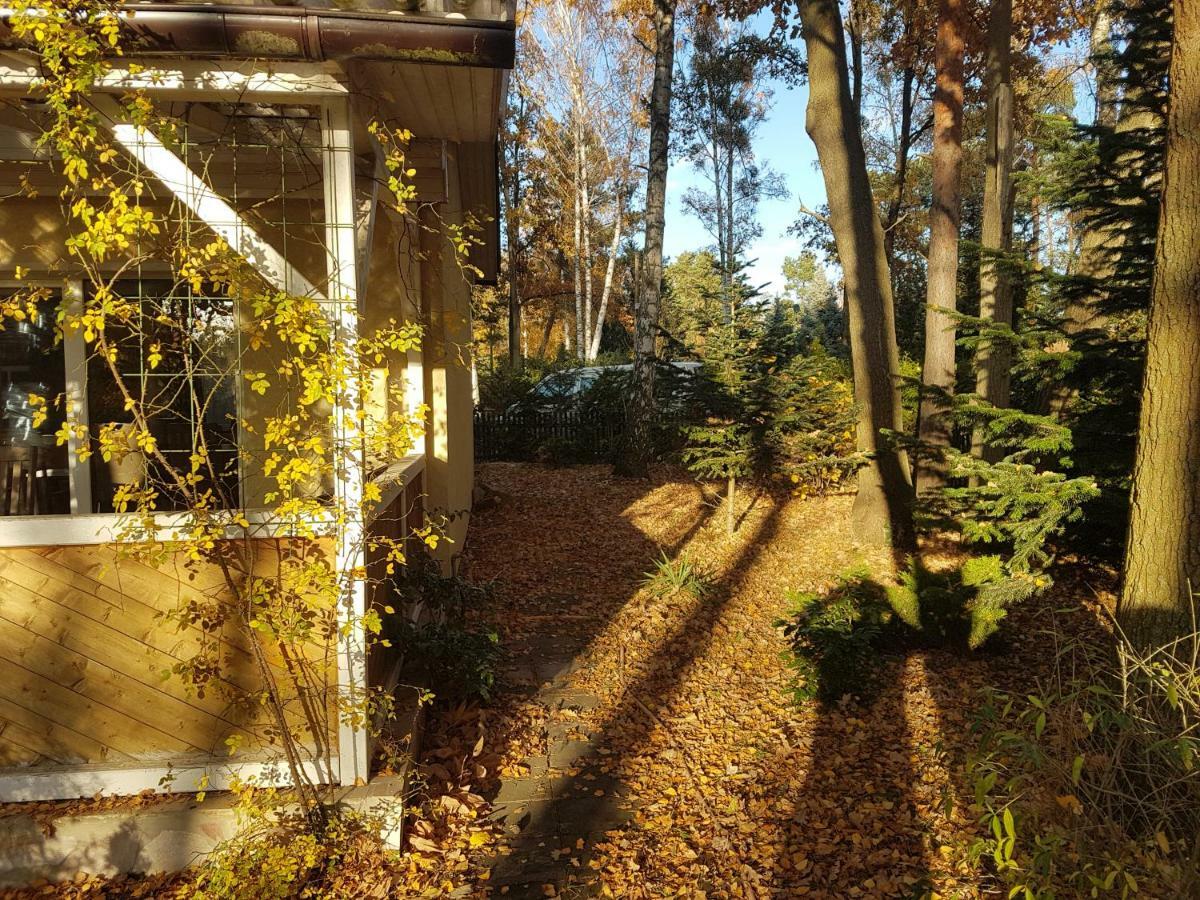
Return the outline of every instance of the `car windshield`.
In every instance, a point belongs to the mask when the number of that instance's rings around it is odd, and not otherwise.
[[[549,399],[561,397],[569,395],[577,389],[578,377],[572,373],[555,373],[542,379],[534,390],[534,395],[540,398]]]

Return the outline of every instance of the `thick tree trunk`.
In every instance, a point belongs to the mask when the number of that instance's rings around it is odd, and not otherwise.
[[[1011,248],[1012,223],[1013,99],[1011,74],[1012,0],[993,0],[990,12],[987,41],[985,82],[988,93],[988,110],[980,269],[980,318],[990,325],[1013,326],[1013,302],[1011,281],[1003,260]],[[993,406],[1006,409],[1010,404],[1011,386],[1012,345],[984,342],[978,347],[976,355],[976,393]],[[995,461],[999,456],[997,449],[986,445],[982,429],[977,429],[972,437],[972,454]]]
[[[939,0],[937,40],[935,50],[936,82],[934,105],[932,180],[925,331],[925,349],[922,384],[929,392],[924,394],[920,405],[919,436],[923,446],[917,474],[917,493],[940,490],[946,479],[945,448],[949,447],[951,431],[949,406],[944,397],[954,392],[956,376],[955,362],[957,286],[962,140],[964,41],[963,37],[964,13],[961,0]]]
[[[798,8],[808,55],[809,89],[806,128],[816,147],[827,193],[831,224],[844,276],[845,298],[849,316],[854,387],[858,410],[857,447],[872,456],[858,474],[858,492],[851,515],[859,539],[907,550],[913,545],[911,485],[906,457],[881,433],[886,430],[900,432],[902,425],[898,381],[899,367],[891,286],[884,249],[883,233],[871,192],[860,125],[850,89],[840,11],[836,0],[800,0]]]
[[[508,366],[514,371],[520,372],[523,368],[521,305],[518,276],[518,268],[519,256],[518,252],[519,234],[515,211],[519,200],[519,173],[514,172],[511,196],[507,212],[507,245],[509,293],[508,302]]]
[[[1144,647],[1185,634],[1192,630],[1192,592],[1200,589],[1200,382],[1200,255],[1196,251],[1196,235],[1200,230],[1200,1],[1176,0],[1174,7],[1174,43],[1171,56],[1166,156],[1148,335],[1148,344],[1123,591],[1117,617],[1130,639]]]
[[[622,457],[620,469],[627,474],[644,477],[648,474],[652,451],[652,427],[656,413],[655,390],[655,364],[659,299],[663,269],[663,249],[667,180],[669,164],[670,113],[674,56],[676,0],[654,0],[655,64],[649,111],[650,140],[647,176],[644,253],[640,294],[635,323],[635,385],[629,445]]]

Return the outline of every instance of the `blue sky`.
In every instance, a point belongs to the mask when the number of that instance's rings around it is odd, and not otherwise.
[[[781,267],[785,256],[796,254],[801,248],[799,240],[786,234],[787,228],[796,219],[799,202],[815,209],[825,202],[825,191],[820,173],[816,166],[816,151],[804,128],[807,85],[790,88],[780,82],[771,82],[774,92],[773,105],[756,138],[755,147],[757,157],[785,177],[791,195],[787,199],[763,202],[759,208],[759,218],[763,226],[763,234],[747,255],[756,260],[749,272],[751,284],[768,284],[765,292],[782,289]],[[686,160],[673,159],[668,178],[668,204],[664,240],[666,255],[672,257],[684,251],[701,249],[713,243],[697,219],[682,209],[681,198],[689,186],[701,184],[701,177]]]

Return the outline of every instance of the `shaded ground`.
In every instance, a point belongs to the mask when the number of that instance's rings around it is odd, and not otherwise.
[[[494,582],[493,604],[478,615],[497,624],[513,655],[506,690],[483,715],[501,778],[488,791],[505,836],[478,861],[490,871],[490,892],[511,896],[913,897],[978,895],[964,852],[972,823],[959,776],[972,705],[984,683],[1014,684],[1032,675],[1038,655],[1034,642],[1006,638],[1003,653],[973,657],[918,652],[888,662],[887,689],[871,708],[795,706],[786,691],[790,675],[776,621],[787,613],[786,590],[824,590],[848,567],[865,563],[876,573],[887,572],[888,560],[857,547],[847,531],[850,496],[813,499],[744,497],[738,534],[730,541],[713,499],[689,481],[639,482],[612,478],[605,466],[558,469],[498,463],[481,466],[480,476],[500,497],[475,515],[465,561],[470,579]],[[653,597],[641,588],[642,576],[662,552],[701,564],[713,586],[707,597]]]

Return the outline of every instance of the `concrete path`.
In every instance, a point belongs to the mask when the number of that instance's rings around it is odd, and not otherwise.
[[[598,886],[589,863],[592,847],[609,831],[627,824],[637,808],[625,785],[604,771],[604,753],[580,715],[598,706],[597,697],[572,687],[571,678],[578,664],[561,639],[538,637],[526,644],[513,647],[513,680],[536,686],[535,701],[546,708],[544,753],[524,759],[525,776],[503,778],[493,802],[492,818],[503,823],[508,839],[508,852],[489,860],[494,895],[517,898],[554,896],[573,897],[595,896]]]

